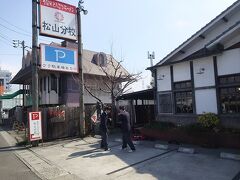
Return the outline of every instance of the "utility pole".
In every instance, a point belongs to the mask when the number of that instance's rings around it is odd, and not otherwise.
[[[32,0],[32,111],[38,111],[38,67],[37,56],[38,38],[37,21],[37,0]]]
[[[22,51],[22,63],[23,63],[25,55],[25,50],[29,51],[25,48],[27,48],[31,49],[31,47],[25,45],[25,41],[23,40],[24,41],[17,40],[13,40],[13,46],[14,48],[18,48],[19,46],[20,45],[21,45]],[[23,98],[23,107],[25,103],[25,86],[23,83],[23,91],[24,89]],[[23,64],[22,65],[23,67]]]
[[[13,40],[13,47],[16,48],[20,46],[18,45],[21,45],[23,57],[24,59],[25,53],[25,48],[29,46],[25,46],[25,41],[23,40],[24,41],[17,40]]]
[[[38,111],[38,73],[38,60],[37,55],[38,41],[38,37],[37,20],[37,1],[39,0],[32,0],[32,85],[31,89],[32,95],[32,112],[34,112]],[[34,146],[38,146],[38,139],[37,141],[33,141],[32,144]]]
[[[83,12],[85,16],[88,13],[81,4],[83,4],[83,1],[81,0],[79,0],[78,4],[77,13],[78,31],[78,54],[79,72],[79,99],[80,117],[80,136],[84,137],[86,133],[85,126],[85,114],[84,110],[83,91],[84,91],[83,84],[84,84],[82,64],[82,50],[83,52],[82,43],[81,25],[81,12]]]

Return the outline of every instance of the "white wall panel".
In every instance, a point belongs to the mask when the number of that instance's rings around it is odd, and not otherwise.
[[[217,63],[218,71],[218,75],[225,75],[229,74],[240,73],[240,49],[238,48],[239,49],[228,50],[230,51],[225,51],[220,55],[217,56]]]
[[[157,90],[160,91],[167,91],[171,90],[171,81],[170,70],[170,66],[162,66],[164,67],[159,67],[157,70]]]
[[[185,62],[176,64],[173,65],[173,76],[174,82],[184,81],[189,80],[191,79],[190,70],[190,62],[189,61]]]
[[[216,94],[216,90],[214,89],[204,89],[202,90],[197,90],[195,91],[196,109],[197,114],[201,114],[205,112],[208,112],[217,113],[217,105]]]
[[[202,58],[193,61],[194,79],[194,85],[195,87],[199,87],[214,86],[215,84],[214,68],[213,61],[213,57],[211,56],[209,57]]]

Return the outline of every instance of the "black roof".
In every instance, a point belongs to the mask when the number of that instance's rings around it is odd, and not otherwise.
[[[139,100],[137,99],[142,100],[153,100],[154,98],[154,89],[146,89],[148,90],[144,90],[130,93],[126,94],[124,94],[120,96],[117,97],[117,100]]]

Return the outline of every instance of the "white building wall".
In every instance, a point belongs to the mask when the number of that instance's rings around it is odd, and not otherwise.
[[[216,90],[214,89],[204,89],[200,90],[196,90],[195,93],[196,109],[196,113],[199,114],[203,114],[204,112],[208,112],[217,113],[217,105],[216,94]]]
[[[215,84],[214,67],[213,61],[213,57],[211,56],[209,57],[202,58],[193,61],[194,81],[194,85],[195,87],[199,87],[214,86]]]
[[[170,70],[170,66],[162,66],[164,67],[159,67],[157,70],[157,90],[160,91],[167,91],[171,90],[171,79]]]
[[[217,56],[217,63],[218,71],[218,75],[226,75],[231,74],[240,73],[240,48],[226,51],[225,52]]]
[[[184,81],[189,80],[191,80],[190,67],[190,62],[189,61],[185,62],[176,64],[173,65],[173,78],[174,82]]]

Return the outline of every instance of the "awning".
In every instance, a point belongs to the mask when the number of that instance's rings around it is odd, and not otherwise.
[[[24,93],[24,90],[19,90],[11,94],[8,94],[0,96],[0,100],[5,99],[12,99],[17,96]],[[25,93],[29,93],[29,90],[25,90]]]
[[[25,84],[30,79],[32,75],[31,76],[32,70],[32,65],[29,66],[25,68],[20,70],[13,78],[10,82],[10,84]]]

